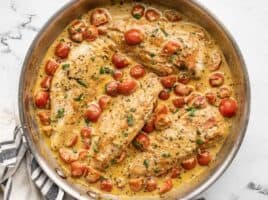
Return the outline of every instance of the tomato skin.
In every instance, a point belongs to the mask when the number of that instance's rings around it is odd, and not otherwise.
[[[46,76],[42,81],[40,85],[41,85],[41,87],[47,90],[49,90],[51,84],[52,78],[51,76]]]
[[[49,102],[49,93],[46,91],[40,91],[36,94],[35,99],[35,105],[39,108],[46,108]]]
[[[135,91],[137,87],[137,83],[136,81],[131,79],[126,79],[128,80],[123,81],[118,84],[118,90],[119,94],[125,95],[129,95]]]
[[[146,182],[146,190],[150,192],[151,192],[157,189],[157,183],[155,179],[153,178],[148,178]]]
[[[136,65],[130,69],[130,74],[133,78],[137,79],[142,78],[145,74],[145,70],[142,65],[138,65],[140,64]]]
[[[181,169],[178,167],[174,167],[173,169],[172,167],[171,176],[170,177],[174,179],[179,177],[180,173],[181,173]]]
[[[185,104],[186,103],[184,98],[182,97],[178,97],[180,98],[176,98],[172,100],[173,105],[177,108],[182,108]]]
[[[159,193],[162,194],[163,194],[171,190],[173,186],[172,180],[169,178],[165,180],[163,185],[161,185],[163,186],[159,188]]]
[[[150,144],[150,141],[147,135],[142,133],[139,133],[134,140],[134,143],[133,143],[135,147],[143,151],[147,150]]]
[[[165,54],[170,55],[174,54],[181,49],[181,45],[178,43],[174,41],[168,41],[164,46],[162,52]]]
[[[94,104],[90,104],[88,107],[88,108],[85,113],[85,118],[92,122],[96,122],[100,116],[101,112],[101,107],[100,109],[99,105]]]
[[[190,79],[190,77],[188,73],[186,72],[181,72],[180,74],[179,72],[178,81],[179,82],[186,85],[187,84],[189,83]]]
[[[107,11],[103,9],[96,9],[92,12],[90,20],[92,25],[98,26],[97,27],[105,24],[108,23],[109,19],[109,17]]]
[[[168,76],[162,77],[160,81],[161,81],[161,83],[165,88],[169,89],[173,87],[177,80],[176,76],[172,75],[170,75]]]
[[[209,77],[209,82],[212,87],[218,87],[222,85],[223,85],[224,81],[224,77],[222,73],[217,72],[213,74]]]
[[[166,90],[161,90],[159,94],[159,97],[161,100],[165,100],[169,99],[170,95],[168,91]]]
[[[145,11],[145,7],[144,6],[140,4],[135,4],[137,5],[133,6],[131,13],[134,18],[139,19],[143,16]]]
[[[55,51],[55,55],[63,59],[68,57],[70,50],[70,49],[69,45],[63,42],[61,42],[56,46]]]
[[[217,98],[216,94],[212,92],[208,92],[204,95],[206,96],[206,100],[207,100],[209,104],[214,105],[215,105]]]
[[[104,181],[103,179],[100,183],[100,188],[102,191],[111,192],[113,188],[112,182],[110,180],[106,179]]]
[[[231,117],[235,115],[237,110],[237,104],[236,100],[229,98],[225,98],[227,99],[222,99],[219,106],[219,110],[221,114],[225,117]]]
[[[155,21],[159,19],[161,15],[160,14],[156,9],[147,9],[146,13],[145,11],[145,16],[147,20],[151,22]]]
[[[49,125],[50,123],[50,112],[44,111],[40,111],[39,113],[38,111],[38,116],[40,121],[42,125]]]
[[[94,26],[88,26],[83,33],[83,38],[89,42],[94,41],[96,39],[97,39],[99,32],[98,34],[98,29]]]
[[[92,130],[93,129],[89,127],[85,127],[81,129],[81,136],[84,138],[90,138],[91,136]]]
[[[56,61],[52,60],[48,60],[45,66],[45,71],[47,75],[52,76],[53,76],[57,69],[59,65]]]
[[[126,31],[124,35],[125,40],[128,45],[137,45],[141,43],[144,39],[144,36],[142,32],[138,29],[131,29],[127,31]]]
[[[116,81],[112,81],[108,83],[107,83],[105,87],[106,93],[108,95],[114,97],[118,95],[118,87],[119,83]]]
[[[155,117],[153,117],[147,121],[142,130],[147,133],[150,133],[154,131],[155,129],[155,124],[154,126],[155,121]]]
[[[81,21],[79,20],[74,20],[71,25],[68,29],[69,35],[71,39],[75,42],[82,42],[83,40],[83,32],[84,32],[86,28],[85,24]]]
[[[123,74],[123,72],[119,70],[114,70],[113,77],[114,79],[118,81],[119,80],[122,78]]]
[[[196,159],[194,158],[190,158],[186,160],[185,160],[181,163],[182,167],[187,170],[191,170],[191,169],[195,168],[195,167],[197,163],[196,164]]]
[[[115,66],[116,68],[121,69],[129,65],[129,62],[127,58],[121,54],[119,53],[115,53],[112,57],[112,62]]]
[[[135,179],[130,179],[129,182],[129,186],[132,191],[137,192],[141,190],[142,190],[143,186],[143,178],[133,178]]]
[[[74,177],[79,177],[83,175],[86,169],[86,166],[80,162],[79,161],[75,161],[70,164],[71,170],[71,176]]]
[[[199,164],[199,165],[204,166],[208,165],[212,159],[210,153],[207,151],[206,151],[199,153],[197,156],[197,160]]]
[[[111,100],[111,97],[104,95],[106,96],[103,96],[100,98],[98,102],[101,109],[102,110],[104,110],[107,106]]]

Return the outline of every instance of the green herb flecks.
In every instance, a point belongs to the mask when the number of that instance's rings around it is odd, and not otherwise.
[[[160,29],[165,36],[167,37],[169,34],[162,28],[160,28]]]
[[[75,79],[78,84],[86,88],[88,88],[87,84],[80,79]]]
[[[113,72],[113,70],[107,67],[101,67],[99,71],[100,74],[112,74]]]
[[[65,70],[67,70],[70,66],[70,64],[66,63],[62,65],[62,69]]]
[[[154,53],[150,53],[150,57],[153,58],[156,56]]]
[[[138,149],[142,149],[142,145],[138,142],[137,142],[135,139],[132,143],[134,147]]]
[[[147,168],[149,168],[149,160],[145,159],[143,163],[143,165]]]
[[[98,148],[97,144],[94,144],[93,146],[93,150],[96,154],[98,152]]]
[[[84,99],[84,94],[82,92],[81,94],[73,99],[76,101],[80,101]]]
[[[138,20],[142,17],[142,15],[138,13],[137,13],[133,15],[134,18]]]
[[[160,155],[165,158],[171,157],[170,156],[170,154],[166,152],[165,152]]]
[[[57,110],[57,113],[56,118],[59,119],[63,117],[64,116],[64,112],[65,112],[64,108],[60,108],[62,109]]]
[[[192,117],[195,116],[196,109],[192,107],[188,107],[187,109],[186,107],[186,111],[188,111],[188,115]]]
[[[204,144],[204,141],[200,139],[197,139],[196,142],[196,144],[200,145]]]
[[[132,114],[128,114],[127,117],[127,122],[128,126],[133,126],[134,124],[134,118]]]
[[[89,126],[90,124],[90,119],[89,121],[86,117],[84,120],[86,125]]]
[[[122,133],[124,137],[128,137],[128,132],[124,132]]]

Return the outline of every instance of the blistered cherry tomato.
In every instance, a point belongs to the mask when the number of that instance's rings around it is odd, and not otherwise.
[[[191,169],[195,168],[195,167],[197,163],[196,164],[196,159],[194,158],[190,158],[186,160],[185,160],[181,163],[182,167],[187,170],[191,170]]]
[[[122,78],[123,74],[123,72],[119,70],[114,70],[113,77],[114,79],[118,81],[119,80]]]
[[[152,9],[147,9],[145,13],[145,16],[147,20],[151,22],[154,21],[158,20],[159,19],[161,15],[160,15],[159,11],[158,11],[155,9],[150,8]]]
[[[164,87],[169,89],[173,87],[177,80],[176,76],[172,75],[168,75],[170,76],[166,76],[161,78],[161,82]]]
[[[40,85],[41,85],[41,87],[47,90],[49,90],[51,84],[52,78],[51,76],[46,76],[42,81]]]
[[[217,72],[213,74],[209,77],[209,82],[212,87],[218,87],[222,85],[223,85],[224,81],[224,77],[222,73]]]
[[[164,54],[170,55],[174,54],[181,49],[181,45],[177,42],[173,41],[168,41],[164,46],[162,51],[163,51]]]
[[[143,151],[147,150],[150,144],[150,141],[147,135],[142,133],[139,133],[135,138],[133,142],[133,145],[137,148]]]
[[[107,94],[110,96],[114,97],[118,95],[118,87],[119,83],[116,81],[112,81],[108,83],[107,83],[105,87],[106,93]]]
[[[136,29],[132,29],[128,30],[127,32],[125,32],[124,36],[125,40],[128,45],[135,45],[139,44],[144,40],[144,36],[142,32],[140,31],[142,30]]]
[[[158,95],[161,100],[165,100],[169,99],[170,95],[168,91],[166,90],[161,90],[159,94],[160,95]]]
[[[209,164],[212,159],[210,153],[207,151],[206,151],[199,153],[197,156],[197,160],[199,164],[200,165],[205,166]]]
[[[75,42],[82,42],[83,40],[83,32],[84,32],[86,28],[85,24],[82,21],[78,20],[74,20],[68,29],[69,34],[71,39]]]
[[[171,22],[176,22],[181,20],[182,18],[183,17],[176,12],[177,11],[171,10],[167,10],[165,11],[164,12],[164,16]]]
[[[130,179],[129,182],[129,186],[132,191],[137,192],[141,190],[142,190],[143,186],[143,178],[133,178],[135,179]]]
[[[155,179],[153,178],[148,178],[146,182],[146,190],[150,192],[151,192],[157,189],[157,183]]]
[[[178,82],[183,83],[181,84],[185,84],[189,83],[190,79],[189,73],[185,72],[180,72],[178,78]]]
[[[92,130],[93,129],[89,127],[85,127],[81,129],[81,136],[84,138],[90,138],[91,136]]]
[[[187,96],[192,92],[193,88],[183,84],[177,84],[174,89],[174,93],[177,95],[182,96]]]
[[[159,189],[159,193],[162,194],[167,192],[171,190],[173,186],[172,180],[169,178],[165,180],[163,184]]]
[[[56,61],[52,60],[48,60],[45,66],[45,71],[47,75],[53,76],[57,69],[59,65]]]
[[[155,117],[151,117],[146,123],[143,128],[142,130],[147,133],[150,133],[154,131],[155,127],[154,125]]]
[[[139,65],[136,65],[130,69],[130,75],[134,78],[138,79],[144,76],[145,75],[145,71],[143,67],[144,66],[137,64]]]
[[[179,177],[180,173],[181,173],[181,169],[179,167],[175,167],[173,168],[172,168],[171,172],[171,176],[170,177],[174,179]]]
[[[216,103],[217,97],[215,93],[213,92],[208,92],[204,95],[206,96],[206,100],[207,100],[209,104],[214,105]]]
[[[185,104],[186,103],[184,98],[182,97],[178,97],[180,98],[176,98],[172,100],[173,105],[177,108],[182,108]]]
[[[219,110],[221,114],[225,117],[231,117],[235,115],[237,110],[237,104],[236,100],[230,98],[226,98],[226,99],[221,100],[219,107]]]
[[[44,108],[48,105],[49,101],[49,93],[45,91],[40,91],[36,94],[35,99],[35,105],[39,108]]]
[[[100,109],[99,105],[95,104],[90,104],[87,109],[84,116],[85,116],[86,119],[93,122],[96,122],[100,116],[101,112],[101,107]]]
[[[128,95],[129,95],[135,91],[137,87],[137,83],[136,81],[131,79],[126,79],[128,80],[125,80],[119,83],[118,86],[118,90],[119,94]]]
[[[86,40],[90,42],[90,41],[94,41],[98,36],[98,29],[94,26],[88,26],[83,33],[83,38]]]
[[[127,58],[123,55],[119,53],[115,53],[112,57],[112,62],[115,66],[116,68],[121,69],[129,65],[129,62]]]
[[[55,51],[55,55],[63,59],[68,57],[70,50],[70,49],[69,45],[63,42],[61,42],[56,46]]]
[[[111,192],[113,187],[112,182],[109,180],[107,179],[105,179],[101,181],[100,184],[100,188],[102,191]]]
[[[102,9],[98,8],[100,9],[96,9],[92,12],[91,17],[91,24],[97,26],[103,25],[107,23],[108,23],[109,19],[109,16],[106,10]]]
[[[86,168],[85,164],[82,163],[78,161],[75,161],[70,164],[71,170],[71,176],[74,177],[79,177],[83,175],[86,169]]]
[[[40,111],[39,113],[38,111],[38,116],[42,125],[49,125],[50,123],[50,112],[46,111]]]
[[[145,7],[144,6],[140,4],[136,4],[132,9],[131,13],[132,15],[135,19],[139,19],[144,15]]]
[[[102,110],[105,109],[105,108],[109,103],[111,101],[111,97],[107,96],[102,96],[99,100],[98,102],[100,107]]]

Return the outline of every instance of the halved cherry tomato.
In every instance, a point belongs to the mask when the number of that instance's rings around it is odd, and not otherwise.
[[[217,72],[213,74],[209,77],[209,82],[212,87],[218,87],[222,85],[223,85],[224,81],[224,77],[222,73]]]
[[[179,167],[175,167],[173,168],[172,168],[171,172],[171,176],[170,177],[174,179],[179,177],[180,173],[181,173],[181,169]]]
[[[114,97],[118,95],[118,87],[119,83],[116,81],[112,81],[108,83],[107,83],[105,87],[106,93],[107,94],[110,96]]]
[[[132,191],[137,192],[141,190],[142,190],[143,186],[143,178],[133,178],[135,179],[130,179],[129,182],[129,186]]]
[[[137,82],[135,80],[131,79],[126,79],[128,80],[125,80],[119,83],[118,86],[118,90],[119,94],[128,95],[129,95],[135,91],[137,87]]]
[[[64,42],[61,42],[56,46],[55,51],[55,55],[63,59],[68,57],[70,50],[70,48],[68,44]]]
[[[109,180],[107,179],[105,179],[101,181],[100,184],[100,189],[107,192],[111,192],[113,188],[112,182]]]
[[[88,26],[83,33],[83,38],[86,40],[90,42],[90,41],[94,41],[98,36],[98,29],[94,26]]]
[[[71,176],[74,177],[78,177],[82,176],[85,172],[86,168],[85,164],[82,163],[78,161],[75,161],[70,164],[71,170]]]
[[[47,90],[49,90],[51,84],[52,78],[51,76],[46,76],[42,81],[40,85],[41,85],[41,87]]]
[[[86,28],[85,24],[82,21],[78,20],[74,20],[68,29],[69,34],[71,39],[75,42],[82,42],[83,40],[83,32],[84,32]]]
[[[114,70],[113,77],[114,79],[118,81],[119,80],[122,78],[123,74],[123,72],[119,70]]]
[[[76,143],[78,139],[78,135],[73,135],[75,136],[72,136],[69,140],[65,141],[65,146],[68,147],[73,147]]]
[[[205,166],[209,164],[212,159],[210,153],[207,151],[206,151],[199,153],[197,156],[197,160],[199,164],[200,165]]]
[[[213,92],[208,92],[204,95],[206,96],[206,100],[207,100],[209,104],[214,105],[216,103],[217,97],[215,93]]]
[[[165,54],[170,55],[174,54],[181,49],[181,45],[177,42],[173,41],[168,41],[164,46],[162,52]]]
[[[132,9],[131,13],[132,15],[135,19],[139,19],[144,15],[145,7],[144,6],[140,4],[136,4]]]
[[[106,10],[104,9],[99,9],[101,8],[97,9],[96,9],[92,12],[91,17],[91,24],[97,26],[103,25],[107,23],[108,23],[109,19],[109,16]]]
[[[105,95],[101,97],[98,102],[101,109],[104,110],[105,108],[109,103],[111,101],[111,97]]]
[[[221,100],[219,107],[219,110],[221,114],[225,117],[231,117],[235,115],[237,110],[237,104],[236,100],[230,98],[226,98],[226,99]]]
[[[45,66],[45,71],[47,75],[53,76],[57,69],[59,65],[56,61],[49,59],[51,60],[48,60]]]
[[[190,80],[190,78],[189,73],[185,72],[180,72],[178,78],[178,82],[182,83],[183,84],[188,84]]]
[[[87,171],[85,178],[89,183],[94,183],[98,181],[101,177],[101,173],[93,168],[89,166],[85,167],[87,168],[86,173]]]
[[[150,192],[151,192],[157,189],[157,183],[155,179],[151,177],[152,178],[148,178],[146,182],[146,190]]]
[[[154,131],[155,127],[154,125],[155,117],[151,117],[145,124],[142,130],[147,133],[150,133]]]
[[[136,65],[130,69],[130,75],[134,78],[138,79],[144,76],[145,75],[145,71],[143,67],[144,66],[137,64],[139,65]]]
[[[161,82],[164,87],[169,89],[173,87],[177,80],[176,76],[172,75],[168,75],[170,76],[166,76],[161,78]]]
[[[161,100],[165,100],[169,99],[170,95],[168,91],[166,90],[161,90],[158,96]]]
[[[177,11],[171,10],[167,10],[165,11],[164,12],[164,16],[171,22],[176,22],[181,20],[182,18],[183,17],[176,12]]]
[[[125,32],[124,36],[125,40],[128,45],[135,45],[139,44],[144,40],[144,36],[142,32],[140,31],[142,30],[136,29],[132,29],[128,30],[127,32]]]
[[[142,133],[139,133],[135,138],[133,142],[133,145],[137,148],[143,151],[147,150],[150,144],[150,141],[147,135]]]
[[[74,153],[72,150],[63,148],[60,148],[59,151],[59,155],[62,160],[67,163],[70,163],[75,161],[78,160],[78,154]]]
[[[176,85],[174,89],[174,93],[177,95],[182,96],[188,96],[193,90],[193,88],[183,84],[180,83]]]
[[[159,193],[162,194],[167,192],[171,190],[173,186],[172,179],[169,178],[165,180],[163,184],[159,189]]]
[[[182,108],[185,104],[186,103],[184,98],[182,97],[178,97],[180,98],[176,98],[172,100],[173,105],[177,108]]]
[[[40,91],[36,94],[35,99],[35,105],[39,108],[43,108],[47,107],[47,106],[49,102],[49,93],[46,91]]]
[[[100,116],[101,112],[101,107],[100,109],[99,105],[95,104],[90,104],[87,109],[84,116],[85,116],[86,119],[93,122],[96,122]]]
[[[193,158],[188,158],[190,159],[185,160],[181,163],[182,167],[187,170],[191,170],[191,169],[195,168],[196,164],[196,160],[193,156]]]
[[[50,123],[50,112],[48,111],[40,111],[39,113],[38,111],[38,116],[42,125],[49,125]]]
[[[81,129],[81,136],[84,138],[90,138],[91,136],[92,130],[93,129],[89,127],[85,127]]]
[[[151,22],[154,21],[158,20],[160,18],[161,14],[156,9],[150,8],[151,9],[147,9],[145,13],[145,16],[147,20]]]
[[[116,68],[121,69],[129,65],[129,62],[127,58],[123,55],[119,53],[115,53],[112,57],[112,62],[115,66]]]

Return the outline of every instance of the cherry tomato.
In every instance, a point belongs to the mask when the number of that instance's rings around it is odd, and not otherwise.
[[[185,72],[180,72],[178,78],[178,82],[182,83],[183,84],[188,84],[190,80],[190,78],[189,73]]]
[[[52,78],[51,76],[46,76],[42,81],[40,85],[41,85],[41,87],[47,90],[49,90],[51,84]]]
[[[90,104],[85,113],[85,118],[90,121],[95,122],[97,121],[100,116],[101,112],[101,107],[100,109],[99,105],[95,104]]]
[[[144,66],[137,64],[139,65],[136,65],[130,69],[130,75],[134,78],[138,79],[144,76],[145,75],[145,71],[143,67]]]
[[[91,17],[91,24],[97,26],[104,25],[104,24],[108,23],[109,20],[109,16],[106,10],[102,9],[96,9],[92,12]]]
[[[191,170],[191,169],[195,168],[196,164],[196,159],[194,158],[190,158],[186,160],[185,160],[181,163],[182,167],[187,170]]]
[[[123,74],[123,72],[119,70],[114,70],[113,77],[114,79],[118,81],[119,80],[122,78]]]
[[[161,16],[159,12],[155,9],[147,9],[146,13],[145,11],[145,16],[147,20],[151,22],[154,21],[158,20],[160,17]]]
[[[133,145],[137,148],[143,151],[147,150],[150,144],[150,141],[147,135],[142,133],[139,133],[135,138],[133,142]]]
[[[183,84],[177,84],[174,89],[174,93],[177,95],[182,96],[186,96],[190,95],[190,94],[193,90],[193,88]]]
[[[153,178],[148,178],[146,182],[146,190],[150,192],[151,192],[157,189],[157,183],[155,179]]]
[[[94,26],[88,26],[83,33],[83,38],[86,40],[90,42],[90,41],[94,41],[98,36],[98,29]]]
[[[206,96],[206,100],[207,100],[209,104],[214,105],[215,105],[217,98],[216,94],[213,92],[208,92],[204,95]]]
[[[165,100],[169,99],[170,95],[168,91],[166,90],[161,90],[159,94],[159,97],[161,100]]]
[[[139,19],[144,15],[145,7],[144,6],[140,4],[136,4],[132,9],[131,13],[132,15],[135,19]]]
[[[50,123],[50,112],[46,111],[40,111],[39,113],[38,111],[38,116],[40,121],[42,125],[49,125]]]
[[[171,174],[171,178],[176,179],[174,178],[178,178],[181,172],[181,169],[178,167],[174,167],[173,169],[172,167]]]
[[[182,108],[185,104],[186,103],[184,98],[182,97],[178,97],[180,98],[176,98],[172,100],[173,105],[177,108]]]
[[[224,81],[224,77],[222,73],[217,72],[213,74],[209,77],[209,82],[212,87],[218,87],[222,85],[223,85]]]
[[[167,10],[165,11],[164,12],[164,16],[171,22],[176,22],[181,20],[182,18],[183,17],[179,15],[176,11],[172,10]]]
[[[85,164],[82,163],[78,161],[75,161],[70,164],[71,170],[71,176],[74,177],[79,177],[83,175],[86,169],[86,168]]]
[[[171,190],[173,186],[172,180],[169,178],[165,180],[163,184],[159,189],[159,193],[162,194],[167,192]]]
[[[111,100],[111,97],[107,96],[102,96],[99,100],[98,102],[101,109],[104,110],[107,105],[108,105]]]
[[[70,138],[70,139],[65,142],[65,146],[68,147],[72,147],[76,144],[78,139],[78,135],[75,135]]]
[[[163,77],[162,76],[161,81],[162,85],[166,88],[169,89],[173,87],[177,80],[176,76],[172,75],[167,76]]]
[[[119,83],[116,81],[112,81],[108,83],[107,83],[105,87],[106,93],[107,94],[110,96],[114,97],[118,95],[118,87]]]
[[[112,62],[115,66],[116,68],[121,69],[129,65],[129,62],[127,58],[123,55],[119,53],[115,53],[112,57]]]
[[[75,161],[78,160],[78,154],[75,154],[72,150],[63,148],[60,148],[59,151],[59,155],[62,160],[67,163],[70,163]]]
[[[82,42],[83,40],[83,32],[85,31],[86,27],[84,23],[82,21],[78,20],[74,20],[71,25],[68,29],[69,34],[71,39],[75,42]]]
[[[36,94],[35,99],[35,105],[39,108],[43,108],[47,107],[47,106],[49,102],[49,93],[45,91],[40,91]]]
[[[237,104],[236,100],[230,98],[226,98],[226,99],[221,100],[219,107],[219,110],[221,114],[225,117],[231,117],[235,115],[237,110]]]
[[[154,125],[155,117],[151,117],[146,123],[143,128],[142,130],[147,133],[150,133],[154,131],[155,127]]]
[[[91,143],[91,139],[89,138],[84,138],[82,141],[83,145],[83,148],[88,150],[89,148],[90,150]]]
[[[124,36],[125,40],[128,45],[135,45],[139,44],[144,40],[144,36],[142,32],[138,29],[132,29],[128,30],[127,32],[125,32]]]
[[[219,90],[218,95],[221,99],[228,98],[231,96],[231,90],[229,88],[225,87],[221,87]]]
[[[199,153],[197,156],[197,160],[199,164],[200,165],[205,166],[209,164],[212,159],[210,153],[207,151],[206,151]]]
[[[109,180],[107,179],[105,179],[101,181],[100,184],[100,188],[102,191],[111,192],[113,187],[112,182]]]
[[[141,190],[142,190],[143,186],[143,178],[133,178],[135,179],[130,179],[129,182],[129,186],[132,191],[137,192]]]
[[[56,46],[55,51],[55,55],[63,59],[68,57],[70,50],[70,49],[69,45],[63,42],[61,42]]]
[[[174,54],[181,49],[181,45],[177,42],[173,41],[168,41],[163,48],[163,50],[162,50],[164,54],[170,55]]]
[[[57,69],[59,65],[56,61],[52,60],[48,60],[45,66],[45,71],[47,75],[53,76]]]
[[[85,127],[81,129],[81,136],[84,138],[90,138],[91,136],[92,130],[93,129],[89,127]]]
[[[204,96],[198,95],[198,96],[194,98],[192,105],[193,107],[198,108],[205,108],[207,106],[206,99]]]
[[[135,91],[137,87],[137,83],[136,81],[131,79],[126,79],[128,80],[123,81],[118,84],[118,90],[119,94],[128,95],[129,95]]]

